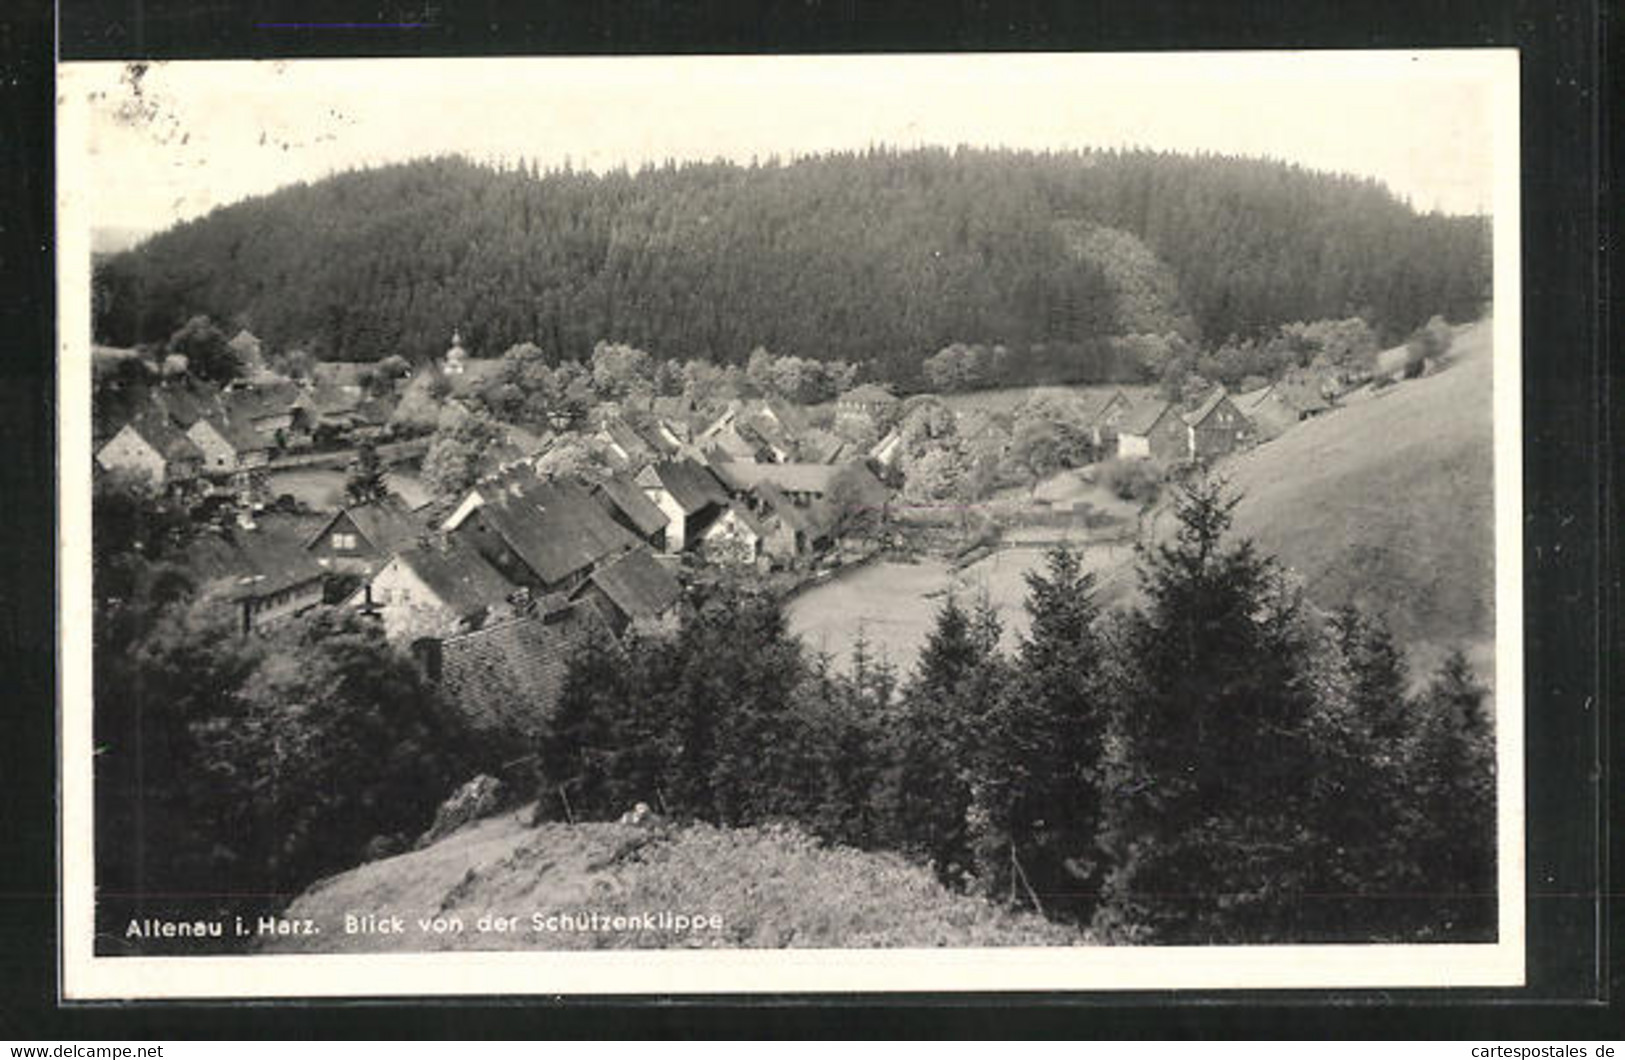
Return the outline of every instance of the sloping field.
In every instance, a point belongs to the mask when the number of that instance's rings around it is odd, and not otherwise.
[[[1298,425],[1284,435],[1228,462],[1221,471],[1244,496],[1236,512],[1236,527],[1297,574],[1312,600],[1329,609],[1349,601],[1380,611],[1422,660],[1455,645],[1471,648],[1482,662],[1493,632],[1494,541],[1490,324],[1486,321],[1458,330],[1448,367],[1437,374],[1399,384],[1364,401]]]
[[[941,888],[927,871],[893,856],[822,846],[791,826],[727,829],[703,825],[546,824],[531,827],[528,809],[477,822],[422,850],[367,864],[313,886],[286,911],[287,919],[312,921],[320,935],[266,937],[263,951],[332,953],[542,949],[1013,946],[1085,944],[1081,934],[1031,914],[1015,914]],[[399,917],[400,933],[346,932],[346,917],[355,928]],[[568,925],[560,917],[585,918],[597,914],[601,927]],[[678,914],[707,921],[700,929],[677,926]]]

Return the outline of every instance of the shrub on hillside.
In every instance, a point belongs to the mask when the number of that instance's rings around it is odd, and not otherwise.
[[[1113,459],[1100,467],[1101,478],[1111,492],[1122,500],[1147,504],[1155,501],[1160,493],[1163,477],[1159,469],[1148,461]]]
[[[1430,362],[1435,362],[1449,350],[1453,340],[1453,331],[1442,317],[1436,315],[1414,333],[1407,342],[1404,369],[1405,379],[1415,378],[1423,374]]]

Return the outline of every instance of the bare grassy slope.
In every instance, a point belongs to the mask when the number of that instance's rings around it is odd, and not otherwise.
[[[1484,661],[1493,630],[1492,585],[1494,565],[1490,323],[1485,321],[1459,330],[1446,366],[1437,374],[1399,384],[1362,402],[1298,425],[1277,439],[1233,459],[1222,471],[1245,496],[1236,511],[1236,528],[1297,573],[1312,600],[1328,609],[1348,601],[1379,610],[1425,662],[1452,644],[1462,644]]]
[[[292,904],[286,916],[315,921],[322,934],[266,940],[268,952],[366,952],[431,950],[648,948],[661,947],[898,947],[1080,944],[1079,934],[1030,914],[1013,914],[941,888],[927,872],[894,856],[824,847],[788,826],[727,830],[704,825],[642,827],[606,823],[528,826],[528,809],[478,822],[420,851],[367,864],[314,886]],[[664,930],[583,931],[531,930],[532,913],[640,916],[661,911],[722,916],[722,930],[681,933]],[[401,915],[407,927],[403,935],[344,934],[345,914]],[[418,930],[417,917],[461,917],[462,933],[436,934]],[[478,918],[493,914],[518,916],[517,931],[478,931]]]

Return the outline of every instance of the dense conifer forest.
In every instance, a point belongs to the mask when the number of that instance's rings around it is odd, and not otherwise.
[[[251,330],[276,350],[302,348],[318,357],[370,361],[397,353],[418,361],[442,353],[455,326],[476,356],[497,356],[516,343],[535,342],[552,360],[585,359],[599,340],[631,343],[664,357],[743,363],[753,349],[864,364],[872,378],[915,382],[923,358],[951,343],[1001,344],[1009,348],[1011,381],[1091,381],[1133,375],[1136,363],[1108,341],[1113,336],[1175,333],[1208,347],[1264,334],[1282,323],[1363,316],[1384,340],[1397,340],[1437,312],[1454,321],[1474,317],[1489,293],[1489,226],[1485,218],[1418,214],[1378,183],[1259,160],[1132,151],[875,150],[789,162],[673,164],[607,173],[486,167],[458,158],[440,158],[342,174],[225,207],[99,261],[94,278],[97,339],[119,347],[163,340],[196,313]]]

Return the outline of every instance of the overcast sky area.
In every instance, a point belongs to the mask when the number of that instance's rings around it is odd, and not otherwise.
[[[67,64],[60,69],[63,108],[86,108],[84,176],[93,227],[156,230],[250,196],[353,168],[451,152],[484,161],[528,161],[596,170],[674,159],[765,159],[881,145],[1002,146],[1037,149],[1135,147],[1267,157],[1379,179],[1420,210],[1487,214],[1492,204],[1490,72],[1506,53],[1259,53],[1152,55],[990,55],[196,62],[157,64],[135,79],[123,64]]]

